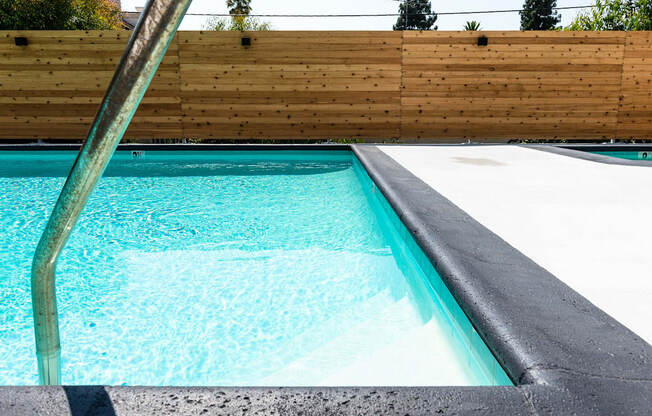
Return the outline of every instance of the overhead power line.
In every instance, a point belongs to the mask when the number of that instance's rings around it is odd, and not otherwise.
[[[394,17],[405,16],[405,13],[392,13],[370,14],[250,14],[248,15],[244,14],[208,13],[186,13],[186,16],[222,17],[265,17],[294,18],[346,18],[369,17]],[[418,16],[435,15],[439,16],[454,15],[492,14],[501,13],[514,13],[523,11],[523,9],[503,9],[501,10],[467,11],[451,12],[417,13],[409,13],[408,16]],[[592,5],[586,6],[576,6],[556,7],[552,9],[556,10],[583,9],[595,7]]]

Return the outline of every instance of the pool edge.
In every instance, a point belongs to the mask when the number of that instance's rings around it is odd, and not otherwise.
[[[143,387],[72,386],[54,387],[0,387],[0,415],[17,415],[43,413],[60,414],[158,414],[165,413],[196,414],[204,410],[209,413],[277,413],[289,415],[310,414],[355,414],[378,411],[384,414],[540,414],[604,414],[645,413],[652,405],[652,355],[649,345],[480,224],[373,145],[295,145],[177,145],[192,150],[352,150],[415,239],[446,281],[449,289],[488,345],[511,373],[518,374],[517,387],[375,387],[293,388]],[[514,295],[512,287],[487,287],[482,284],[495,277],[485,266],[492,266],[500,279],[519,261],[533,279],[541,277],[578,306],[570,316],[576,324],[578,318],[605,324],[612,332],[609,342],[598,344],[616,357],[608,372],[592,371],[583,374],[576,369],[563,367],[550,360],[550,351],[541,351],[540,337],[534,337],[528,320],[511,321],[505,319],[505,304],[497,305],[497,300],[524,299]],[[559,347],[556,352],[586,350],[586,357],[579,357],[583,364],[595,364],[598,370],[604,366],[593,342],[573,345],[555,335],[555,328],[542,316],[536,316],[541,326],[554,332],[543,334]],[[482,250],[492,249],[495,244],[501,245],[505,255],[489,263],[482,258]],[[127,145],[126,149],[175,150],[168,145]],[[533,313],[521,303],[506,309],[515,313]],[[463,250],[467,234],[474,237],[469,250]],[[79,145],[64,146],[54,145],[59,150],[75,150]],[[551,295],[550,291],[538,291],[537,297]],[[41,150],[34,146],[26,146],[23,150]],[[493,290],[495,297],[485,297]],[[443,211],[447,216],[434,215]]]
[[[573,158],[605,164],[612,165],[647,167],[652,167],[652,162],[643,160],[631,160],[605,155],[589,153],[593,151],[600,151],[611,150],[615,151],[622,150],[635,150],[639,149],[652,150],[652,145],[616,145],[606,144],[604,145],[520,145],[520,147],[541,151]]]
[[[375,146],[353,144],[352,149],[433,264],[469,319],[518,387],[554,386],[570,394],[573,399],[583,403],[584,412],[612,414],[643,412],[652,407],[652,346],[479,223]],[[562,406],[552,413],[571,413]]]

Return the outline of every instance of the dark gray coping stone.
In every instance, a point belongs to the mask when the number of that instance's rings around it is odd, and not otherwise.
[[[486,228],[376,147],[359,145],[352,147],[372,178],[431,261],[473,325],[517,386],[528,384],[554,386],[563,390],[587,409],[608,414],[637,412],[645,413],[652,409],[652,346],[591,303],[551,274]],[[534,389],[534,404],[538,398]]]
[[[614,145],[606,144],[604,145],[520,145],[523,147],[556,154],[605,164],[629,166],[635,166],[652,167],[652,161],[638,160],[631,160],[605,155],[589,153],[595,151],[652,151],[652,145]]]
[[[92,415],[167,415],[171,414],[278,415],[429,415],[464,414],[487,415],[532,415],[534,408],[529,404],[527,396],[514,387],[496,387],[474,388],[463,387],[423,388],[360,388],[356,387],[330,388],[261,388],[153,387],[54,386],[46,387],[0,388],[0,414],[5,416],[53,414]]]
[[[377,414],[389,415],[464,414],[480,415],[583,414],[649,414],[652,407],[652,347],[479,223],[376,147],[368,145],[249,145],[126,145],[120,149],[182,150],[340,150],[351,149],[435,266],[446,284],[478,332],[514,382],[515,387],[390,387],[276,388],[166,387],[108,387],[102,386],[0,387],[0,415],[53,414],[93,415],[226,414],[337,415]],[[17,149],[22,145],[11,145],[12,150],[76,150],[79,146],[46,145]]]

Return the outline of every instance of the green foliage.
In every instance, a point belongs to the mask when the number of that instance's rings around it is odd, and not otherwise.
[[[34,30],[57,29],[65,29],[73,12],[72,2],[68,0],[0,0],[0,29],[5,30]]]
[[[433,26],[437,19],[437,14],[432,12],[430,0],[403,0],[399,6],[399,16],[396,23],[393,27],[394,30],[437,30],[437,26]]]
[[[0,30],[62,30],[77,29],[82,30],[105,29],[119,29],[121,25],[121,12],[116,4],[108,0],[0,0]]]
[[[557,0],[525,0],[522,11],[520,12],[521,18],[521,30],[548,30],[555,29],[557,24],[561,21],[561,15],[553,8],[557,7]]]
[[[267,22],[263,22],[256,18],[247,16],[252,11],[251,0],[226,0],[226,4],[228,8],[231,17],[227,19],[217,17],[209,18],[203,25],[203,30],[212,30],[223,31],[227,30],[238,31],[264,31],[271,30],[271,24]]]
[[[481,29],[480,26],[480,22],[476,21],[468,21],[465,23],[464,30],[467,31],[477,31]]]
[[[70,22],[71,29],[88,30],[121,29],[121,24],[122,14],[120,9],[114,1],[106,0],[76,0],[72,2],[74,10],[73,16]]]
[[[251,0],[227,0],[226,2],[229,12],[229,14],[234,15],[249,15],[251,11]]]
[[[565,30],[593,30],[597,31],[620,30],[632,31],[639,30],[652,30],[652,0],[596,0],[594,7],[585,12],[579,13],[571,23]]]
[[[202,27],[205,30],[210,30],[225,31],[229,30],[236,31],[264,31],[271,30],[271,25],[267,22],[261,22],[258,18],[248,17],[240,18],[236,19],[232,17],[230,18],[222,18],[214,17],[207,20]]]

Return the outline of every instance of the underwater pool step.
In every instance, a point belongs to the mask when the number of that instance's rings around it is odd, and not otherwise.
[[[359,327],[377,326],[376,316],[395,303],[396,290],[386,288],[373,296],[357,304],[355,309],[351,309],[344,311],[334,311],[331,317],[320,324],[294,335],[284,346],[292,345],[292,352],[285,347],[265,355],[261,360],[247,364],[252,368],[256,368],[260,370],[256,377],[240,380],[238,384],[243,385],[258,385],[266,378],[293,366],[292,363],[314,355],[319,355],[318,351],[322,350],[324,345],[345,337],[355,329]],[[310,380],[315,376],[320,376],[320,372],[318,371],[309,376]],[[341,355],[337,359],[345,359],[347,355]]]
[[[379,385],[397,383],[397,375],[400,381],[399,385],[433,385],[437,380],[430,371],[432,366],[426,365],[425,370],[415,368],[407,362],[413,362],[415,356],[421,355],[422,360],[433,361],[429,356],[436,344],[439,349],[444,342],[436,323],[432,321],[424,323],[416,312],[410,300],[406,297],[394,302],[388,290],[371,299],[378,307],[365,319],[350,327],[346,331],[326,342],[308,354],[294,361],[283,369],[263,379],[261,385],[290,385],[294,386],[311,385]],[[316,333],[308,336],[318,336]]]

